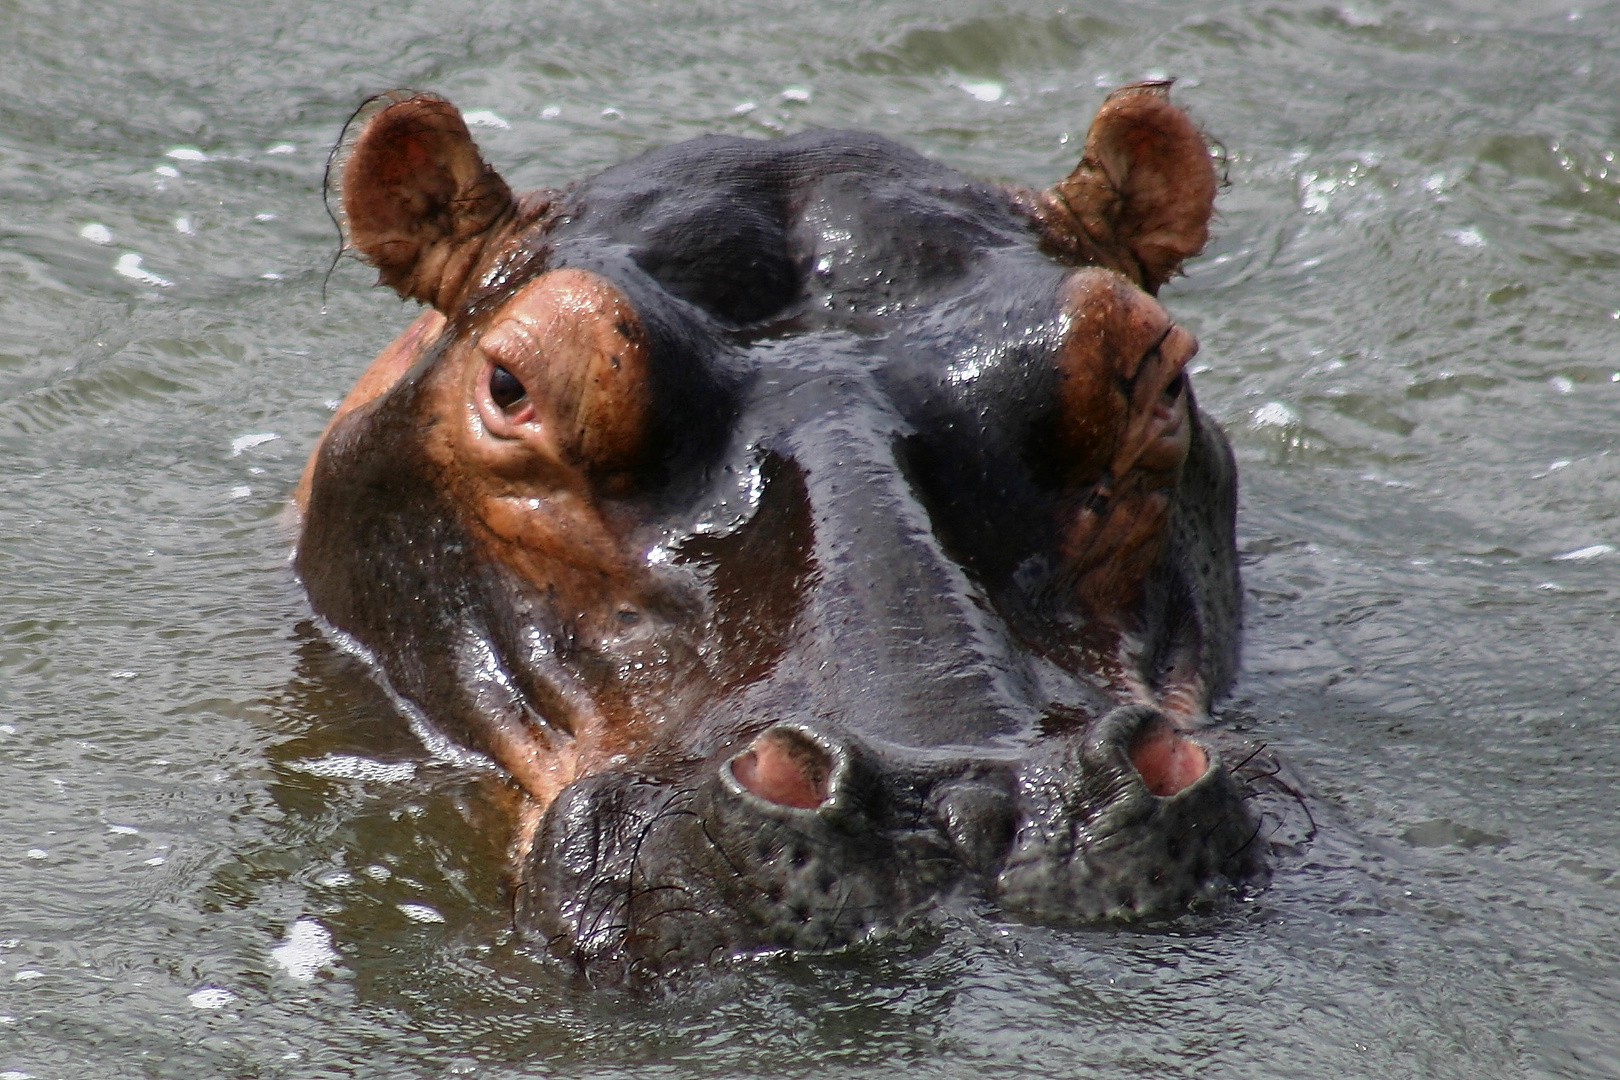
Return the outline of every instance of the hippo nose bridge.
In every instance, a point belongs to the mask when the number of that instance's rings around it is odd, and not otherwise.
[[[1016,689],[1021,661],[995,609],[936,532],[929,505],[904,461],[902,441],[909,431],[898,415],[860,398],[854,403],[795,426],[785,449],[802,471],[813,534],[814,586],[806,595],[801,656],[815,659],[815,669],[805,677],[815,699],[807,713],[839,716],[842,730],[881,731],[884,743],[918,747],[1014,735],[1020,724]]]

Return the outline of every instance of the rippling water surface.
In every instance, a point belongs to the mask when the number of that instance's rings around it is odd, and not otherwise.
[[[901,1064],[919,1076],[1620,1077],[1620,451],[1620,6],[1571,0],[1085,3],[783,0],[606,0],[593,4],[0,0],[0,990],[0,1077],[863,1076]],[[1217,238],[1166,299],[1203,342],[1195,383],[1241,457],[1248,630],[1245,673],[1225,715],[1291,759],[1315,801],[1318,841],[1253,904],[1166,928],[1075,931],[1005,925],[964,912],[929,932],[847,956],[757,963],[650,1001],[560,987],[512,938],[500,876],[505,811],[483,779],[430,760],[363,677],[315,637],[287,566],[283,504],[330,405],[411,313],[348,261],[322,286],[335,238],[320,201],[324,153],[361,96],[400,84],[435,90],[484,115],[474,133],[517,188],[567,182],[650,146],[716,130],[766,137],[819,125],[871,128],[988,178],[1043,185],[1066,172],[1105,88],[1146,75],[1176,75],[1179,98],[1226,150]]]

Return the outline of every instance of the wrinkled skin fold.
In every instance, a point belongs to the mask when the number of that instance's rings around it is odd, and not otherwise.
[[[841,948],[903,924],[955,892],[978,896],[1012,917],[1063,923],[1168,915],[1264,879],[1269,758],[1207,721],[1237,669],[1240,603],[1233,533],[1237,478],[1225,437],[1198,409],[1185,369],[1198,346],[1154,298],[1161,284],[1205,244],[1216,184],[1205,141],[1160,83],[1118,90],[1100,110],[1075,173],[1040,193],[981,184],[874,135],[816,131],[772,142],[710,137],[651,152],[568,189],[513,196],[443,99],[400,92],[374,101],[341,147],[340,188],[348,241],[393,289],[430,307],[363,375],[323,436],[297,493],[302,525],[295,566],[328,628],[368,657],[411,717],[506,770],[530,806],[515,849],[519,922],[591,980],[635,982],[744,952]]]

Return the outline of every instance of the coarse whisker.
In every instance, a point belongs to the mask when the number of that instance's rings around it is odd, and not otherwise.
[[[1254,830],[1243,844],[1223,857],[1223,862],[1228,862],[1242,854],[1260,837],[1264,827],[1263,817],[1256,825]]]
[[[575,937],[574,951],[578,954],[585,955],[591,954],[606,955],[610,949],[616,950],[630,931],[627,923],[615,923],[596,928],[595,936],[589,938]],[[603,939],[611,941],[610,945],[601,944]]]
[[[1264,781],[1272,779],[1281,774],[1282,768],[1280,762],[1274,762],[1269,770],[1253,773],[1241,779],[1245,787],[1252,787]]]
[[[637,836],[631,850],[625,880],[624,908],[627,922],[633,925],[638,924],[635,908],[638,900],[664,887],[656,886],[637,888],[636,879],[642,865],[642,853],[648,838],[660,823],[682,817],[698,817],[688,806],[675,804],[690,800],[682,789],[665,792],[663,805],[647,819]]]
[[[1258,743],[1255,747],[1247,756],[1227,769],[1229,773],[1235,775],[1252,761],[1266,750],[1268,744],[1262,743]]]
[[[767,889],[755,883],[750,876],[730,855],[710,831],[707,822],[699,814],[700,831],[717,855],[724,861],[735,876],[736,881],[751,889],[759,895],[769,899],[769,893]]]
[[[589,935],[594,936],[602,931],[602,921],[621,908],[614,901],[622,894],[617,880],[604,876],[595,877],[587,889],[579,904],[580,924],[579,928],[582,936]],[[592,910],[593,902],[602,891],[609,891],[609,896],[598,906],[589,926],[585,925],[584,916]]]

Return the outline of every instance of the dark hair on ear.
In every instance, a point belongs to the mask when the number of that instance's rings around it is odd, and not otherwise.
[[[347,216],[342,203],[340,188],[342,171],[365,124],[377,112],[391,104],[416,96],[417,91],[402,88],[371,95],[361,102],[344,122],[337,139],[328,154],[323,173],[323,206],[338,235],[338,245],[322,279],[321,296],[322,311],[326,310],[329,281],[345,251],[350,249],[347,231]]]

